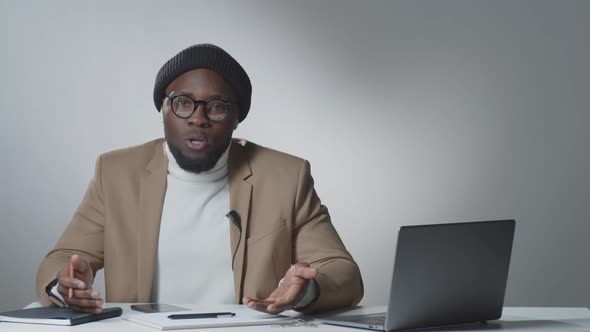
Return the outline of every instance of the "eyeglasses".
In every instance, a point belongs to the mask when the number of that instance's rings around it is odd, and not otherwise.
[[[213,98],[206,100],[196,100],[184,95],[178,95],[176,96],[166,96],[171,102],[171,107],[174,114],[180,118],[187,119],[191,117],[197,109],[200,104],[204,104],[205,115],[209,120],[217,122],[225,119],[229,113],[232,104],[224,99]]]

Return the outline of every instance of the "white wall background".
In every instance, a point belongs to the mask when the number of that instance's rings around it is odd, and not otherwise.
[[[361,268],[367,288],[363,304],[385,304],[392,264],[393,234],[399,225],[507,218],[515,218],[518,225],[505,304],[524,306],[590,306],[590,251],[587,239],[590,233],[589,122],[590,1],[340,1],[0,1],[1,223],[0,246],[0,310],[6,310],[33,302],[36,268],[47,251],[52,247],[73,214],[92,175],[96,157],[102,152],[140,143],[163,135],[161,120],[152,103],[153,82],[158,68],[181,49],[199,42],[213,42],[225,48],[246,68],[253,82],[252,110],[235,135],[306,158],[311,162],[317,190],[332,214],[334,223]]]

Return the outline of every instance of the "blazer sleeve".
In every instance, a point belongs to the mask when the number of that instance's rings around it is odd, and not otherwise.
[[[294,211],[295,215],[294,244],[295,262],[306,262],[318,269],[318,274],[315,278],[319,286],[319,296],[316,301],[303,310],[306,313],[329,310],[357,305],[363,297],[363,284],[359,268],[347,250],[333,226],[327,209],[321,202],[314,188],[313,179],[310,172],[310,165],[308,161],[304,161],[301,166],[298,181]]]
[[[97,270],[101,269],[104,264],[104,204],[102,196],[101,179],[101,157],[99,157],[96,163],[95,174],[89,185],[81,203],[76,212],[55,246],[46,256],[39,266],[37,274],[36,285],[37,296],[43,305],[48,305],[51,303],[48,298],[45,289],[47,285],[57,278],[57,273],[69,265],[69,259],[73,254],[78,254],[90,264],[95,275]]]

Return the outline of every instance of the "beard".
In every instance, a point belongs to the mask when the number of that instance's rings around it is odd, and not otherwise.
[[[170,151],[174,157],[177,163],[183,170],[194,173],[198,174],[209,170],[213,168],[227,148],[231,141],[231,137],[229,137],[223,145],[216,149],[210,151],[205,158],[196,159],[192,159],[187,157],[178,149],[174,146],[168,141],[167,142]]]

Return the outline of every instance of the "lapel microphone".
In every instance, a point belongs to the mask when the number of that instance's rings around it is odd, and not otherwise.
[[[241,222],[240,218],[238,214],[235,210],[231,210],[230,212],[226,214],[226,218],[227,216],[233,224],[237,227],[241,234],[242,229],[241,228]]]
[[[239,232],[239,235],[238,242],[234,250],[232,257],[232,263],[231,265],[233,270],[234,263],[236,254],[237,254],[237,250],[239,246],[241,241],[242,233],[241,222],[239,214],[234,210],[231,210],[230,212],[226,214],[226,216],[230,221],[230,222],[236,226]]]

